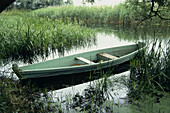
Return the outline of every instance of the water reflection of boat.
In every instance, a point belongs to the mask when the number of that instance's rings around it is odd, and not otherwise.
[[[110,69],[117,66],[129,61],[130,59],[134,58],[138,51],[139,50],[143,49],[145,45],[145,44],[140,42],[137,44],[128,45],[117,47],[115,47],[97,50],[78,54],[73,55],[55,59],[30,65],[21,67],[18,67],[15,63],[13,66],[13,70],[19,78],[20,80],[25,81],[31,80],[34,81],[44,84],[46,81],[51,82],[57,82],[61,84],[66,84],[66,85],[71,82],[74,82],[75,85],[77,83],[73,80],[77,78],[79,82],[83,80],[85,78],[89,78],[88,74],[84,75],[83,73],[90,73],[93,77],[94,71],[101,69],[102,70]]]

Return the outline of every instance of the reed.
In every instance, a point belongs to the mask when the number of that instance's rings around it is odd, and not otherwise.
[[[123,4],[120,4],[120,5],[113,7],[106,6],[102,7],[95,7],[77,6],[69,6],[55,7],[51,7],[40,9],[34,11],[34,15],[38,16],[39,17],[49,18],[54,19],[58,19],[63,21],[66,22],[71,20],[72,22],[75,21],[76,21],[81,24],[81,23],[90,24],[124,24],[127,22],[129,22],[129,18],[125,16],[127,15],[126,12],[127,12]]]
[[[129,96],[135,98],[135,99],[139,99],[143,98],[147,95],[155,96],[155,95],[159,97],[159,93],[158,95],[157,91],[169,92],[170,90],[169,83],[170,85],[170,48],[169,46],[170,40],[166,41],[168,42],[159,41],[161,40],[156,40],[152,42],[150,47],[147,49],[139,53],[139,57],[138,57],[134,60],[131,62],[131,66],[130,70],[131,72],[130,77],[131,79],[129,85],[130,93],[129,91]]]
[[[46,95],[47,92],[42,91],[38,89],[34,86],[29,85],[25,86],[22,86],[21,83],[13,78],[9,77],[4,76],[6,75],[1,75],[0,80],[0,111],[1,113],[12,112],[41,112],[39,113],[46,112],[58,112],[58,111],[55,106],[51,104],[53,102],[51,102],[52,100],[50,96]]]
[[[25,17],[15,16],[7,15],[9,16],[1,16],[0,19],[0,25],[1,23],[0,30],[0,37],[1,35],[0,44],[0,55],[1,59],[6,59],[10,58],[13,60],[19,60],[30,63],[37,59],[39,55],[43,58],[47,57],[50,53],[55,52],[58,50],[58,52],[63,53],[66,51],[68,51],[73,48],[85,46],[90,46],[90,45],[95,43],[95,31],[89,28],[83,27],[79,25],[75,22],[66,24],[62,22],[61,21],[34,17],[34,18],[26,16]]]
[[[108,24],[125,26],[129,25],[127,26],[133,25],[131,26],[138,25],[141,21],[141,19],[138,19],[138,21],[135,17],[139,14],[135,14],[133,9],[129,7],[131,6],[127,7],[125,6],[127,5],[122,3],[118,5],[113,7],[107,6],[98,7],[92,6],[93,7],[83,6],[70,6],[52,7],[44,8],[33,11],[33,15],[36,16],[46,18],[56,19],[61,20],[64,22],[68,22],[69,21],[73,22],[76,21],[80,24],[84,25],[85,24]],[[160,19],[158,18],[154,18],[151,20],[147,20],[143,22],[142,23],[141,25],[164,25],[166,26],[167,25],[167,21],[160,21]]]
[[[109,99],[108,95],[108,89],[109,89],[107,85],[108,81],[107,77],[110,76],[110,73],[105,73],[101,71],[99,73],[103,75],[105,77],[99,81],[97,80],[93,82],[93,86],[92,84],[84,90],[84,95],[81,95],[77,93],[76,95],[71,97],[66,95],[66,96],[65,100],[62,100],[63,96],[62,98],[55,101],[53,99],[53,93],[50,92],[49,89],[40,89],[33,84],[31,83],[32,84],[23,85],[22,82],[16,80],[11,76],[7,77],[7,76],[0,73],[0,102],[0,112],[11,112],[15,111],[20,112],[49,112],[55,112],[59,113],[73,111],[78,113],[79,112],[96,112],[100,111],[113,112],[113,111],[114,110],[106,105],[102,105],[106,102],[105,101]],[[63,106],[66,105],[65,107]]]

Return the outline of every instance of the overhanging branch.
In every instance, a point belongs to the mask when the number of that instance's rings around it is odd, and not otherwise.
[[[155,0],[153,0],[151,1],[151,9],[150,9],[150,15],[148,15],[148,17],[154,17],[151,15],[158,16],[161,20],[170,20],[170,18],[166,18],[161,16],[159,13],[159,6],[158,7],[155,11],[154,8],[155,7]],[[158,5],[159,5],[159,4]]]
[[[16,0],[1,0],[0,3],[0,13],[5,9]]]

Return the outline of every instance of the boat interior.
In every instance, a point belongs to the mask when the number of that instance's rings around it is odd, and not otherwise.
[[[100,50],[93,51],[77,54],[60,58],[55,59],[43,62],[38,63],[25,66],[21,67],[20,68],[20,69],[25,70],[45,69],[54,68],[58,68],[76,66],[91,64],[90,65],[97,63],[102,62],[115,59],[114,60],[118,59],[118,58],[133,52],[140,48],[137,47],[135,43],[134,45],[122,46],[123,47],[108,48]]]
[[[103,53],[98,53],[97,56],[97,61],[96,59],[94,60],[93,58],[93,61],[87,59],[82,57],[76,57],[75,60],[79,60],[80,61],[84,63],[82,64],[82,63],[71,65],[73,66],[77,66],[81,65],[89,64],[89,65],[102,62],[109,60],[118,59],[118,57],[116,56],[110,55],[112,54],[105,53],[101,52]]]

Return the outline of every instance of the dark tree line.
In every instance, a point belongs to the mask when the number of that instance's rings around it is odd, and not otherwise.
[[[44,7],[58,5],[62,5],[63,4],[63,0],[14,0],[16,1],[7,8],[10,9],[14,9],[12,8],[21,9],[32,9],[30,10],[38,9]]]
[[[170,20],[170,16],[169,18],[170,12],[170,1],[168,0],[127,0],[126,2],[128,7],[133,8],[131,9],[135,12],[134,13],[138,14],[138,15],[137,19],[142,18],[142,21],[144,21],[153,17],[158,17],[163,20]],[[8,8],[15,8],[13,7],[20,9],[37,9],[43,7],[54,5],[61,5],[63,2],[63,0],[1,0],[0,3],[0,12],[1,12],[11,4],[13,4]],[[83,2],[89,2],[93,3],[96,1],[94,0],[83,0]]]

